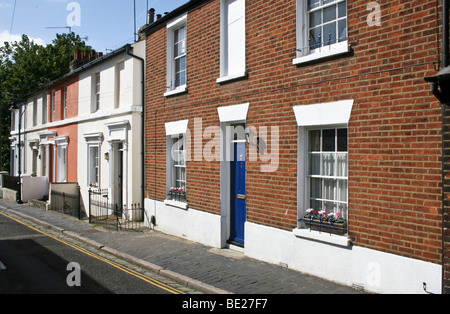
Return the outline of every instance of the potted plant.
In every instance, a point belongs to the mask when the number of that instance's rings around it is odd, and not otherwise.
[[[186,190],[183,188],[181,188],[171,187],[168,194],[170,196],[171,200],[181,201],[185,201],[186,199]]]
[[[329,232],[333,234],[338,234],[342,235],[347,233],[347,222],[344,218],[341,213],[328,213],[324,210],[320,210],[308,209],[305,215],[301,220],[312,230],[316,230],[324,232]]]

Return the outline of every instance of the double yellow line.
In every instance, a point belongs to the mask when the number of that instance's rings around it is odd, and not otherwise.
[[[174,294],[186,294],[181,291],[163,283],[138,272],[96,254],[76,245],[63,240],[51,234],[47,233],[32,226],[26,223],[8,215],[0,211],[0,214],[21,224],[46,236],[56,240],[81,252],[96,259],[106,263],[122,271],[140,279],[150,284],[168,292]]]

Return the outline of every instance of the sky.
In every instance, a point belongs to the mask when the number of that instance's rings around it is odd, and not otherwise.
[[[134,19],[135,13],[134,8],[136,4],[136,30],[146,24],[146,9],[154,8],[157,14],[162,14],[170,12],[188,2],[190,0],[79,0],[75,1],[69,0],[0,0],[0,46],[3,46],[5,41],[19,41],[24,33],[36,43],[42,45],[50,44],[56,38],[56,34],[69,33],[69,28],[85,40],[86,44],[93,47],[98,52],[107,53],[134,41],[134,32],[135,26]]]

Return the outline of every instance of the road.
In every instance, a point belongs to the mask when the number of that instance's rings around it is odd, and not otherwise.
[[[96,252],[95,248],[89,248],[86,244],[78,243],[72,239],[66,239],[62,236],[55,233],[18,220],[0,212],[0,294],[175,294],[196,293],[188,288],[142,269],[104,253]]]

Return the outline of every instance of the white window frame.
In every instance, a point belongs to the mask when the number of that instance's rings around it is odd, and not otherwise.
[[[311,105],[301,105],[293,107],[298,127],[298,149],[297,200],[297,211],[299,220],[305,216],[307,210],[310,206],[310,196],[308,172],[308,148],[309,142],[308,133],[310,130],[325,129],[336,129],[347,128],[350,120],[354,102],[353,100],[344,100],[335,102],[315,104]],[[298,237],[310,239],[347,247],[351,244],[347,236],[324,233],[304,228],[303,223],[299,222],[298,227],[292,231]],[[347,205],[349,201],[347,193]],[[350,209],[347,206],[347,214]],[[348,173],[347,175],[347,183],[348,181]]]
[[[67,106],[68,104],[67,105],[68,98],[67,100],[68,95],[68,91],[67,87],[68,86],[64,87],[63,92],[63,119],[66,119],[67,117]]]
[[[348,39],[329,45],[324,45],[313,50],[315,51],[310,51],[308,37],[309,39],[309,15],[311,11],[319,10],[328,6],[334,6],[349,0],[336,0],[331,3],[323,5],[308,12],[308,0],[297,0],[297,57],[293,60],[293,64],[297,65],[321,59],[348,53],[350,50]],[[347,38],[348,36],[348,11],[347,12]],[[348,10],[348,4],[346,9]]]
[[[188,120],[183,120],[181,121],[171,122],[165,124],[166,132],[166,189],[167,195],[172,188],[178,188],[177,181],[184,182],[185,193],[187,190],[187,167],[189,145],[190,141],[188,129]],[[184,164],[177,164],[174,157],[174,153],[179,153],[180,151],[174,148],[174,139],[176,144],[181,136],[183,136],[183,145],[184,149],[180,152],[184,152]],[[163,202],[167,205],[184,209],[188,208],[187,201],[180,201],[167,199]],[[177,178],[176,172],[180,168],[184,168],[184,180],[181,178]]]
[[[87,158],[86,162],[87,184],[88,188],[98,190],[101,186],[101,150],[103,139],[103,133],[94,133],[84,134],[85,141],[87,142]],[[93,168],[92,167],[94,160],[93,161],[92,150],[94,149],[98,149],[98,155],[97,157],[98,161],[97,168],[98,168],[97,175],[97,181],[95,185],[92,185]]]
[[[33,126],[37,126],[38,107],[38,102],[37,98],[34,98],[33,101]]]
[[[58,151],[58,176],[57,178],[58,182],[67,182],[68,172],[67,174],[68,166],[67,164],[68,160],[68,147],[69,141],[68,137],[59,137],[55,138],[55,140],[56,145],[57,143]]]
[[[187,14],[184,15],[168,24],[167,25],[167,85],[167,90],[164,96],[166,97],[186,92],[187,90]],[[185,80],[185,84],[181,85],[174,85],[176,75],[175,70],[175,64],[174,37],[175,31],[185,26],[186,32],[185,30],[186,35],[184,53],[178,56],[179,58],[183,57],[186,58]]]
[[[101,89],[101,74],[102,73],[98,72],[92,75],[92,100],[91,113],[95,113],[96,112],[100,109]]]
[[[307,166],[307,171],[306,175],[308,195],[307,200],[308,208],[312,208],[316,210],[324,210],[328,213],[334,212],[335,213],[340,212],[346,220],[348,217],[348,127],[344,125],[340,127],[336,126],[331,127],[311,128],[307,129],[306,143],[307,159],[305,162]],[[323,137],[324,131],[334,130],[334,151],[323,151]],[[347,130],[347,136],[346,140],[347,146],[347,151],[338,151],[338,132],[343,129]],[[334,199],[326,198],[325,180],[335,181],[336,183],[334,194]],[[319,150],[314,151],[310,151],[311,135],[314,131],[320,131],[319,143]],[[320,197],[312,197],[311,181],[315,179],[321,180],[321,193]],[[312,161],[313,156],[319,156],[319,173],[315,174],[311,173]],[[327,156],[325,155],[333,156],[333,172],[331,175],[331,169],[324,169],[326,163],[323,158]],[[338,167],[339,159],[343,154],[345,157],[345,174],[339,174]],[[339,210],[339,208],[332,210],[323,206],[326,203],[335,203],[336,206],[346,206],[345,210]],[[342,201],[339,182],[344,181],[346,182],[346,190],[347,192]],[[316,207],[311,205],[312,201],[320,202],[322,206]]]
[[[42,124],[46,124],[48,120],[48,94],[46,93],[45,92],[42,96]]]
[[[122,60],[115,64],[115,81],[114,104],[114,108],[119,108],[121,105],[122,88],[123,88],[122,80],[124,80],[125,76],[124,74],[125,70],[125,62],[126,61]]]
[[[56,92],[54,89],[51,94],[51,122],[53,122],[55,121],[56,113]]]
[[[220,78],[216,80],[218,84],[241,78],[247,77],[246,64],[246,27],[245,23],[246,19],[245,0],[221,0],[221,22],[220,27],[221,27],[220,50]],[[235,6],[239,6],[243,11],[240,18],[235,21],[239,23],[239,38],[232,37],[235,44],[239,40],[238,44],[242,46],[242,50],[240,51],[239,56],[230,55],[229,50],[229,44],[230,40],[229,35],[229,6],[232,1]],[[231,68],[230,62],[237,62]],[[230,70],[235,67],[234,71]]]
[[[88,148],[88,183],[87,181],[88,186],[95,189],[99,189],[100,187],[100,151],[101,153],[100,145],[89,145]],[[97,156],[94,155],[92,151],[97,150]]]

